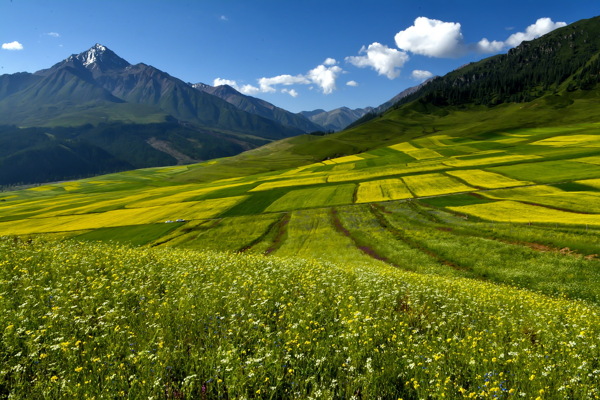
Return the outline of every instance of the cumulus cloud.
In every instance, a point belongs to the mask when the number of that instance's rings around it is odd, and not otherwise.
[[[324,94],[331,94],[336,88],[336,81],[338,77],[342,70],[339,66],[332,66],[320,65],[313,69],[308,72],[307,77],[311,82],[319,86]]]
[[[411,76],[413,79],[420,80],[425,80],[431,78],[433,75],[433,73],[429,71],[423,70],[413,70],[411,74]]]
[[[23,50],[23,45],[17,41],[12,41],[14,42],[7,43],[3,43],[2,45],[2,49],[7,50]]]
[[[240,92],[247,95],[252,95],[256,94],[260,92],[260,88],[248,84],[241,86],[234,80],[224,79],[220,78],[216,78],[213,82],[213,86],[217,86],[226,85],[230,86]]]
[[[45,34],[45,35],[53,37],[58,38],[61,36],[59,33],[55,32],[49,32]]]
[[[564,22],[554,22],[549,18],[539,18],[535,23],[528,26],[524,32],[518,32],[511,35],[504,41],[493,41],[491,42],[485,38],[478,42],[476,46],[476,50],[483,53],[497,52],[507,48],[518,46],[520,43],[538,38],[556,29],[568,25]]]
[[[221,15],[219,18],[220,21],[225,21],[223,22],[229,21],[228,17],[224,15]]]
[[[260,89],[257,87],[253,86],[249,84],[247,84],[236,90],[238,90],[242,93],[248,95],[254,95],[260,92]]]
[[[471,51],[482,53],[495,53],[518,45],[525,40],[532,40],[561,27],[566,26],[566,22],[554,22],[549,18],[541,18],[526,28],[525,32],[518,32],[511,35],[504,41],[492,40],[485,38],[476,43],[469,44],[465,43],[460,23],[442,21],[425,17],[417,17],[412,26],[396,34],[395,39],[396,44],[399,49],[416,54],[432,57],[445,58],[460,57]]]
[[[497,41],[495,40],[490,42],[487,38],[482,38],[475,46],[476,51],[483,53],[489,53],[498,52],[505,48],[505,43],[501,41]]]
[[[400,69],[409,59],[408,53],[390,48],[377,42],[374,42],[366,48],[363,46],[358,54],[366,54],[361,56],[352,56],[344,58],[346,61],[360,68],[366,67],[370,67],[377,71],[379,75],[384,75],[390,79],[394,79],[400,75]]]
[[[446,22],[425,17],[417,17],[412,26],[402,31],[398,32],[395,36],[396,45],[402,50],[409,51],[416,54],[434,57],[458,57],[464,54],[466,49],[461,31],[461,23]]]
[[[346,83],[347,86],[356,87],[360,85],[356,82],[357,81],[352,80]]]
[[[296,98],[299,94],[297,90],[292,88],[287,88],[279,89],[278,86],[307,85],[316,85],[325,94],[329,94],[336,90],[336,82],[340,75],[344,72],[342,68],[337,65],[338,61],[332,58],[327,58],[323,63],[312,69],[305,74],[292,75],[284,74],[272,77],[263,77],[257,80],[258,86],[248,84],[241,86],[234,80],[215,78],[213,86],[228,85],[244,94],[249,95],[255,95],[259,93],[274,93],[279,92],[287,94]],[[313,86],[308,86],[311,91]]]
[[[505,42],[507,46],[513,47],[519,45],[523,41],[529,41],[544,35],[558,28],[568,25],[564,22],[554,22],[549,18],[540,18],[533,24],[528,26],[525,32],[519,32],[511,35]]]
[[[301,75],[292,76],[292,75],[285,74],[269,78],[264,77],[259,79],[258,82],[260,87],[260,91],[266,93],[272,92],[276,92],[274,86],[281,85],[288,86],[296,84],[307,84],[312,83],[305,76]]]
[[[280,91],[283,93],[289,94],[291,97],[295,97],[294,98],[298,96],[298,92],[294,89],[287,89],[285,88]]]
[[[293,75],[286,74],[273,77],[263,77],[258,80],[259,87],[258,90],[263,93],[272,93],[277,91],[276,86],[307,85],[316,85],[321,89],[324,94],[331,94],[336,88],[336,80],[343,71],[341,67],[337,66],[337,61],[332,58],[327,58],[324,62],[305,74]],[[293,89],[283,92],[296,97],[299,93]]]
[[[233,80],[224,79],[220,78],[216,78],[213,82],[213,86],[218,86],[227,85],[237,89],[238,87],[237,82]]]

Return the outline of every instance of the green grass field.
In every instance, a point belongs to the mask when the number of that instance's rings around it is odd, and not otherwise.
[[[305,154],[287,153],[295,140],[308,152],[316,138],[294,138],[229,159],[195,165],[139,170],[0,194],[0,399],[109,399],[128,398],[182,399],[257,398],[288,399],[474,399],[600,399],[600,166],[595,159],[600,128],[595,123],[560,127],[505,129],[466,133],[440,132],[337,158],[317,160]],[[343,135],[334,134],[329,140],[341,143]],[[268,171],[260,162],[273,161]]]

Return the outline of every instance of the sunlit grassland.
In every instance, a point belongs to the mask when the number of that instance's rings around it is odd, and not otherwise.
[[[600,214],[581,214],[533,205],[523,203],[511,200],[504,200],[491,203],[449,207],[449,209],[481,218],[485,220],[506,222],[523,223],[553,223],[600,226]]]
[[[78,240],[91,241],[108,241],[118,243],[140,246],[148,244],[167,235],[172,231],[178,229],[178,224],[172,224],[159,223],[155,224],[131,225],[128,226],[109,227],[91,230],[83,233],[77,232],[71,232],[71,235]]]
[[[268,231],[281,217],[281,215],[275,214],[266,214],[257,216],[246,216],[227,218],[216,220],[195,225],[193,224],[185,224],[171,235],[161,238],[159,243],[165,243],[172,246],[195,249],[205,249],[219,251],[239,251],[250,247],[254,244],[259,242],[266,235]]]
[[[592,191],[564,191],[552,186],[539,186],[534,186],[511,189],[501,189],[482,193],[483,195],[492,199],[498,199],[515,200],[529,203],[533,203],[555,208],[566,210],[570,210],[585,213],[600,213],[600,192]]]
[[[358,154],[287,167],[287,160],[274,160],[273,169],[252,175],[252,155],[247,155],[249,169],[228,161],[215,161],[194,166],[146,169],[0,194],[0,235],[12,235],[0,243],[0,330],[0,397],[29,398],[333,398],[597,398],[600,285],[600,168],[594,146],[598,126],[526,129],[486,133],[470,137],[435,134]],[[228,179],[193,181],[201,171]],[[34,236],[42,233],[73,241],[47,242]],[[145,248],[120,247],[117,242]],[[178,218],[187,222],[163,223]],[[106,246],[91,241],[113,242]]]
[[[404,177],[403,180],[410,190],[417,196],[431,196],[459,192],[466,192],[473,191],[473,188],[458,181],[451,177],[441,174],[428,174]]]
[[[419,206],[408,206],[402,203],[388,203],[379,214],[384,223],[392,227],[393,231],[400,240],[436,257],[438,268],[453,269],[454,274],[465,277],[486,280],[540,291],[550,295],[566,295],[570,297],[590,300],[596,303],[600,303],[600,260],[570,255],[569,251],[562,253],[556,249],[530,246],[528,242],[520,242],[518,234],[513,234],[511,227],[505,225],[486,227],[484,223],[469,224],[456,221],[456,217],[444,212],[429,210]],[[600,241],[597,234],[592,236],[593,242],[591,249],[599,249]],[[577,240],[581,240],[584,235],[578,235]],[[526,235],[531,240],[534,235]]]
[[[594,156],[590,157],[587,157],[575,159],[574,161],[587,163],[591,164],[600,165],[600,156]]]
[[[576,182],[587,186],[589,186],[598,189],[600,189],[600,179],[591,179],[587,180],[584,180]]]
[[[278,180],[270,182],[266,182],[262,183],[252,190],[255,191],[259,191],[285,187],[292,187],[308,185],[312,185],[326,183],[327,176],[315,176],[313,177],[299,178],[287,180]]]
[[[383,180],[369,181],[360,183],[357,192],[357,196],[356,203],[363,203],[405,199],[413,197],[411,193],[401,179],[383,179]]]
[[[167,206],[160,206],[120,209],[98,213],[78,214],[24,219],[17,224],[12,221],[0,222],[0,233],[22,235],[36,233],[70,231],[75,231],[120,226],[147,224],[179,219],[202,219],[211,218],[219,214],[245,199],[244,195],[222,199],[216,199],[193,202],[172,203]]]
[[[342,184],[340,185],[330,185],[317,188],[292,190],[280,198],[275,201],[265,210],[269,212],[287,211],[305,208],[332,206],[344,204],[351,204],[355,188],[355,184]]]
[[[487,165],[494,164],[513,163],[514,162],[530,160],[540,158],[539,156],[533,155],[520,155],[510,155],[496,156],[467,159],[462,159],[454,158],[444,162],[445,165],[453,167],[467,167]]]
[[[560,136],[560,135],[534,142],[533,144],[538,145],[555,146],[559,147],[568,146],[573,146],[575,145],[589,147],[600,147],[600,138],[596,135],[574,135]]]
[[[540,183],[553,183],[574,180],[579,180],[598,177],[600,174],[600,166],[593,165],[566,160],[558,161],[544,161],[519,165],[520,164],[513,165],[492,167],[487,170],[499,173],[515,179],[522,180],[532,181]]]
[[[176,250],[151,250],[97,244],[2,241],[0,247],[3,257],[0,273],[0,323],[3,329],[0,371],[0,393],[11,398],[318,398],[437,398],[593,398],[599,396],[597,382],[598,338],[600,334],[600,310],[595,306],[474,280],[418,274],[360,259],[340,264],[309,260]],[[331,232],[323,231],[323,238],[331,237]]]
[[[468,170],[464,170],[448,171],[447,173],[452,176],[459,178],[471,185],[478,187],[489,189],[500,188],[504,188],[516,186],[522,186],[532,184],[532,182],[515,180],[504,176],[486,171],[475,169],[470,169]]]
[[[394,183],[402,181],[415,197],[440,196],[458,193],[550,183],[554,184],[599,178],[600,166],[586,161],[598,156],[590,156],[598,127],[594,125],[579,125],[574,127],[524,129],[507,132],[482,133],[473,137],[453,137],[443,134],[433,135],[372,150],[362,154],[346,156],[284,170],[218,180],[206,183],[179,183],[179,177],[188,173],[195,166],[156,168],[127,172],[60,184],[54,184],[3,195],[0,202],[0,234],[21,234],[74,231],[143,224],[178,218],[197,220],[208,218],[249,215],[298,209],[400,199],[410,197],[405,188]],[[594,185],[578,195],[574,191],[558,196],[538,195],[538,203],[567,211],[596,212],[587,206],[596,199]],[[545,219],[536,217],[536,221],[579,224],[580,219],[554,218],[550,212]],[[418,151],[436,151],[436,158],[417,160],[408,154]],[[528,202],[523,196],[516,195],[505,199]],[[219,160],[205,163],[209,167],[220,164]],[[286,143],[271,147],[285,149]],[[535,192],[533,186],[525,197]],[[495,195],[482,192],[489,199]],[[470,167],[474,162],[480,169]],[[260,155],[267,150],[256,150]]]
[[[0,241],[0,398],[147,398],[184,399],[243,398],[383,399],[500,398],[582,399],[599,397],[600,291],[600,168],[593,153],[598,126],[589,125],[496,131],[468,137],[434,134],[359,154],[318,161],[298,154],[285,161],[268,152],[286,149],[286,142],[246,154],[246,164],[217,160],[195,166],[146,169],[0,194],[0,235],[10,235]],[[270,171],[254,163],[264,152],[274,162]],[[35,236],[43,232],[61,241],[52,242]],[[178,218],[186,222],[163,223]]]

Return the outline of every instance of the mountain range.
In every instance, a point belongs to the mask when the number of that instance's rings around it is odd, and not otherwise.
[[[355,110],[343,108],[329,112],[318,110],[294,114],[259,99],[244,95],[229,86],[212,87],[204,84],[188,84],[144,63],[132,65],[102,45],[96,45],[87,51],[70,57],[43,71],[0,76],[0,185],[67,179],[132,168],[189,163],[234,155],[247,150],[268,145],[240,158],[253,161],[252,170],[271,170],[276,158],[291,160],[290,166],[363,151],[396,142],[460,127],[461,134],[472,134],[491,129],[501,130],[527,126],[596,120],[598,112],[593,100],[600,96],[597,90],[600,74],[600,19],[596,17],[574,23],[529,42],[525,42],[505,54],[496,55],[462,67],[442,77],[437,77],[404,92],[379,107]],[[346,125],[345,114],[357,119],[344,131],[325,135],[301,135],[314,130],[335,131]],[[195,170],[189,173],[194,179],[209,180],[211,168],[202,167],[202,176]],[[239,162],[239,157],[224,162]]]
[[[7,144],[0,154],[0,185],[9,185],[67,179],[133,168],[191,163],[214,158],[230,156],[283,138],[330,129],[314,122],[300,114],[292,113],[259,99],[244,95],[229,86],[212,87],[204,84],[189,84],[145,63],[131,64],[103,45],[97,43],[87,51],[73,55],[49,68],[32,73],[5,74],[0,76],[0,141]]]
[[[326,111],[322,109],[319,109],[311,111],[302,111],[300,114],[322,127],[325,131],[334,132],[342,130],[352,123],[373,110],[373,108],[371,107],[352,109],[346,107],[342,107],[330,111]]]
[[[194,89],[184,82],[144,63],[132,65],[104,46],[97,44],[85,52],[71,56],[47,69],[35,72],[0,76],[0,140],[10,144],[11,153],[4,151],[1,155],[0,185],[40,182],[51,180],[66,179],[126,169],[187,163],[231,155],[283,138],[303,134],[303,130],[280,124],[272,120],[241,110],[216,96]]]
[[[310,111],[305,111],[295,114],[262,100],[251,96],[245,95],[228,85],[212,86],[203,83],[189,84],[197,89],[216,96],[234,105],[240,109],[272,120],[288,126],[303,130],[306,133],[321,131],[326,132],[333,132],[340,131],[366,114],[373,111],[373,107],[359,108],[352,110],[345,106],[328,111],[321,109]],[[388,108],[405,95],[413,93],[417,87],[408,89],[377,108],[382,111]]]
[[[303,116],[285,110],[263,100],[243,94],[228,85],[221,85],[216,87],[201,83],[191,84],[191,86],[200,91],[205,92],[222,99],[233,105],[239,109],[277,122],[284,126],[290,127],[301,130],[305,133],[323,130],[322,126],[314,123]]]

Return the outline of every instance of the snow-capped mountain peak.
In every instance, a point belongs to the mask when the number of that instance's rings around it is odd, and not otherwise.
[[[130,65],[127,61],[121,58],[105,46],[98,43],[88,50],[79,54],[70,56],[67,61],[77,60],[82,63],[83,66],[89,69],[99,69],[103,71],[111,69],[118,69],[125,68]]]

